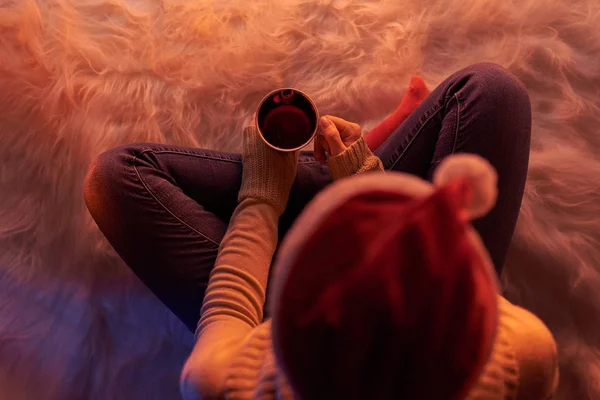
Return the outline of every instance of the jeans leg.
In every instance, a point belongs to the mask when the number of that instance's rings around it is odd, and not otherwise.
[[[93,166],[86,180],[85,197],[88,209],[107,239],[136,275],[194,332],[209,276],[215,262],[219,245],[235,208],[242,175],[241,155],[194,149],[147,144],[121,147],[102,154]],[[500,193],[496,207],[490,214],[475,223],[499,272],[514,229],[522,197],[528,162],[531,121],[531,111],[527,92],[519,81],[503,69],[492,64],[477,64],[453,75],[440,85],[428,98],[376,152],[383,162],[386,169],[408,172],[429,179],[436,166],[447,155],[456,152],[466,152],[478,154],[488,159],[498,171]],[[292,189],[288,206],[280,221],[280,238],[284,235],[305,206],[331,179],[328,168],[315,162],[311,152],[303,152],[300,157],[297,177]]]
[[[473,222],[489,252],[499,275],[514,231],[521,204],[527,172],[530,148],[531,124],[531,107],[527,90],[519,80],[500,66],[488,63],[481,63],[466,68],[452,75],[436,88],[420,106],[375,153],[381,158],[386,169],[407,172],[429,179],[442,159],[453,153],[474,153],[486,158],[495,168],[498,174],[499,194],[495,208],[486,216]]]
[[[86,179],[84,191],[87,207],[100,229],[112,246],[131,269],[157,297],[193,331],[195,330],[208,281],[217,256],[219,245],[226,231],[229,220],[236,206],[242,175],[241,155],[221,153],[203,150],[150,144],[136,144],[117,148],[102,154],[92,167]],[[309,154],[305,153],[300,157],[297,177],[292,190],[291,199],[280,224],[280,236],[284,235],[306,203],[324,186],[330,181],[328,170],[318,165]]]

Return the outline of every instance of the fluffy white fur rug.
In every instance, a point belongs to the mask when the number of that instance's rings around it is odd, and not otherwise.
[[[375,1],[311,0],[195,0],[0,0],[0,396],[5,399],[177,399],[177,375],[193,340],[183,326],[138,282],[113,253],[87,214],[82,199],[82,179],[91,160],[103,150],[126,142],[153,141],[238,151],[241,127],[262,95],[276,86],[293,85],[313,95],[323,113],[333,113],[369,127],[397,105],[411,74],[422,74],[432,88],[451,72],[477,61],[492,61],[507,67],[524,81],[530,90],[534,108],[533,150],[526,196],[506,275],[509,296],[539,314],[549,325],[559,341],[562,372],[560,399],[600,399],[600,157],[600,30],[600,2],[596,0],[389,0]]]

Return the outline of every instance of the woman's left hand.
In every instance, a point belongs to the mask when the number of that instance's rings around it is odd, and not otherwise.
[[[342,153],[350,146],[362,137],[362,132],[361,128],[358,124],[350,122],[338,117],[328,115],[320,118],[319,123],[319,133],[315,139],[314,148],[314,155],[316,160],[322,165],[326,163],[327,155],[332,156],[336,156]]]
[[[296,176],[299,152],[279,152],[266,145],[260,137],[254,122],[254,116],[251,123],[243,131],[243,150],[242,154],[243,164],[242,184],[238,196],[239,203],[247,198],[254,198],[271,205],[280,216],[286,208],[289,198],[290,191]]]

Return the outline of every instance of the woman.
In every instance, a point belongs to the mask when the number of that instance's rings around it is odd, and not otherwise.
[[[530,104],[526,90],[518,80],[503,69],[493,64],[477,64],[452,75],[437,88],[418,107],[372,154],[356,126],[334,117],[325,118],[324,135],[313,154],[285,155],[268,151],[246,134],[244,163],[239,155],[151,144],[130,145],[107,152],[100,156],[86,180],[85,197],[89,210],[108,240],[133,271],[191,330],[195,330],[204,300],[203,321],[211,321],[211,303],[220,303],[220,291],[229,292],[228,283],[239,279],[239,295],[247,299],[253,310],[232,311],[237,321],[215,334],[199,332],[199,340],[183,374],[183,390],[186,395],[202,392],[203,398],[224,397],[227,367],[219,364],[219,359],[229,363],[246,333],[261,323],[268,270],[277,242],[277,236],[283,237],[295,219],[314,196],[334,179],[381,168],[409,173],[430,180],[438,164],[451,153],[475,153],[488,160],[498,173],[499,195],[494,209],[474,224],[499,274],[516,223],[527,171],[531,122]],[[269,183],[279,198],[272,205],[260,195],[264,183],[262,173],[248,169],[249,160],[261,153],[263,161],[270,159],[282,174]],[[214,266],[231,259],[253,267],[227,275],[228,280],[215,282],[206,300],[204,295]],[[375,132],[374,137],[385,135],[394,121],[399,121],[407,110],[399,109]],[[534,394],[544,396],[549,392],[548,374],[532,374],[544,383],[531,386]],[[247,244],[239,229],[251,231],[256,245],[257,233],[262,235],[257,248]],[[328,165],[319,165],[314,156],[323,162],[323,147],[329,150]],[[526,384],[520,392],[520,397],[529,390]],[[205,354],[210,347],[218,353]]]

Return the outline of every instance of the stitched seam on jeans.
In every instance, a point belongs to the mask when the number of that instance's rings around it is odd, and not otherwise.
[[[390,170],[394,169],[410,147],[410,146],[419,135],[423,129],[429,122],[432,118],[436,116],[441,110],[443,106],[438,106],[438,109],[429,116],[410,140],[396,160],[389,168]]]
[[[143,151],[142,154],[146,152],[152,152],[156,154],[172,154],[183,155],[206,159],[224,161],[229,162],[237,164],[241,164],[241,160],[235,160],[228,157],[223,157],[201,154],[203,155],[174,150],[157,150],[149,149]]]
[[[220,245],[216,241],[203,234],[188,224],[175,214],[167,207],[158,198],[149,187],[143,179],[137,168],[137,163],[138,157],[134,155],[133,162],[133,167],[135,171],[138,178],[146,190],[151,196],[165,211],[182,224],[191,230],[202,238],[208,241],[217,246]],[[151,152],[151,150],[147,150],[143,152]]]
[[[205,154],[200,155],[200,154],[189,153],[180,151],[172,150],[162,150],[146,149],[142,153],[151,151],[157,154],[169,154],[186,155],[195,157],[219,161],[224,161],[233,163],[238,164],[242,164],[242,161],[234,159],[227,157],[222,157]],[[310,165],[317,164],[317,161],[309,156],[300,156],[298,162],[299,165]],[[307,159],[300,159],[304,157]]]
[[[152,152],[156,154],[173,154],[190,156],[200,158],[218,161],[224,161],[236,164],[242,164],[242,161],[234,159],[227,157],[222,157],[205,154],[197,154],[180,151],[174,150],[163,150],[147,149],[142,151],[141,155],[146,152]],[[298,165],[315,165],[317,164],[316,160],[312,159],[308,156],[304,156],[309,158],[305,160],[298,159]]]
[[[461,109],[460,102],[458,98],[458,94],[454,94],[454,98],[456,101],[457,107],[457,111],[455,129],[454,140],[451,153],[454,154],[456,150],[457,146],[458,138],[458,134],[460,123]]]

